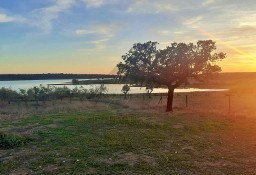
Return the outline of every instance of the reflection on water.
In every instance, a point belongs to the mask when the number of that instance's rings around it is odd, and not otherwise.
[[[60,84],[65,83],[73,81],[69,79],[58,79],[56,80],[30,80],[10,81],[0,81],[0,87],[4,87],[14,89],[12,90],[27,89],[35,86],[39,86],[41,85],[46,86],[49,84]],[[186,88],[184,89],[175,89],[176,94],[177,93],[186,92],[199,92],[218,91],[224,91],[227,89],[206,89],[190,88]],[[109,95],[110,94],[118,94],[122,93],[121,91],[123,84],[106,84],[105,86],[107,87]],[[131,89],[129,93],[145,93],[145,87],[131,87]],[[162,88],[155,88],[152,93],[165,93],[169,90],[168,89]],[[101,86],[98,84],[94,84],[96,85],[82,85],[84,88],[88,89],[97,86]],[[72,89],[76,87],[76,85],[66,85],[68,88]],[[55,85],[53,86],[59,87],[64,86],[64,85]],[[78,85],[78,87],[81,86],[81,85]]]

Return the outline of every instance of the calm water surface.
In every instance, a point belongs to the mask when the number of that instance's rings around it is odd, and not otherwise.
[[[42,85],[47,87],[48,84],[62,84],[69,83],[73,80],[69,79],[58,79],[54,80],[29,80],[9,81],[0,81],[0,87],[4,87],[14,89],[12,90],[27,89],[35,86],[39,86]],[[183,89],[175,89],[175,92],[200,92],[219,91],[224,91],[227,89],[207,89],[189,88],[185,88]],[[107,90],[108,88],[108,93],[113,94],[118,94],[122,93],[121,91],[123,84],[106,84]],[[131,87],[131,89],[129,93],[145,93],[145,87]],[[164,88],[155,88],[152,93],[166,93],[168,90]],[[93,88],[101,85],[99,84],[96,84],[92,85],[82,85],[86,89]],[[71,89],[75,88],[77,86],[75,85],[69,85],[67,84],[66,86]],[[56,87],[62,87],[65,85],[53,85]],[[81,86],[79,84],[78,87]]]
[[[69,79],[61,79],[63,80],[57,79],[59,80],[26,80],[10,81],[0,81],[0,87],[4,87],[13,89],[14,90],[19,90],[20,88],[25,89],[31,88],[31,87],[43,85],[43,86],[47,86],[47,84],[52,84],[65,83],[73,81]]]

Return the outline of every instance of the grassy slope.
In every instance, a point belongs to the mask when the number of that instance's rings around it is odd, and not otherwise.
[[[255,163],[255,136],[256,132],[255,121],[251,119],[246,119],[237,121],[219,117],[185,112],[178,112],[170,114],[164,113],[151,113],[135,111],[124,111],[114,108],[99,110],[88,110],[84,112],[80,112],[48,114],[21,119],[12,122],[8,121],[1,123],[2,129],[12,133],[17,133],[30,136],[34,139],[31,143],[23,147],[10,150],[0,150],[0,174],[110,174],[227,174],[252,174],[256,172]]]

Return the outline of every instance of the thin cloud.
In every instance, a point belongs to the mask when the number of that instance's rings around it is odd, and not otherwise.
[[[162,30],[158,32],[160,35],[166,35],[164,36],[168,35],[167,36],[174,33],[172,32],[174,31],[166,30]]]
[[[215,0],[204,0],[202,4],[203,8],[204,7],[214,4],[212,3],[215,3]]]
[[[76,35],[85,35],[97,33],[97,31],[90,30],[84,29],[77,29],[75,32]]]
[[[15,20],[15,18],[8,16],[5,14],[0,14],[0,23],[14,22]]]
[[[92,42],[92,43],[97,45],[100,44],[104,43],[110,40],[109,38],[103,38],[105,39],[101,39],[93,41]]]
[[[255,11],[253,12],[247,12],[246,15],[240,18],[240,26],[252,26],[256,27],[256,20],[255,22],[256,16]]]
[[[0,23],[4,23],[17,22],[21,22],[25,21],[25,19],[21,17],[17,16],[10,16],[4,13],[0,13]]]
[[[75,4],[76,0],[55,0],[55,3],[52,5],[48,7],[35,10],[34,13],[37,18],[33,20],[34,25],[35,25],[41,28],[46,32],[51,31],[53,23],[53,22],[59,18],[60,13],[64,12],[69,9]]]
[[[198,16],[191,18],[187,19],[182,23],[185,25],[194,25],[201,21],[203,18],[202,16]]]
[[[144,0],[137,0],[130,4],[126,12],[129,13],[154,13],[169,12],[173,12],[178,10],[177,6],[176,6],[168,1],[162,0],[162,1]]]
[[[83,1],[86,5],[86,7],[91,8],[96,8],[101,6],[107,2],[108,1],[102,0],[83,0]]]
[[[168,30],[161,30],[157,32],[160,33],[158,34],[165,36],[166,36],[181,35],[185,33],[184,31],[180,31]]]
[[[97,24],[99,25],[94,25],[90,27],[84,28],[82,28],[75,30],[75,34],[79,36],[87,35],[92,34],[93,34],[110,38],[114,36],[118,31],[120,27],[116,24]]]
[[[88,8],[97,8],[101,7],[105,5],[112,4],[110,5],[116,4],[120,4],[120,0],[81,0],[86,6]]]
[[[82,49],[78,49],[77,51],[81,53],[94,53],[103,52],[108,46],[107,42],[114,36],[114,30],[113,26],[103,25],[96,25],[98,26],[94,26],[88,29],[78,29],[74,32],[77,36],[81,36],[94,35],[93,37],[96,39],[92,40],[89,42],[87,43],[91,46],[90,47]]]
[[[82,51],[93,52],[95,53],[96,52],[102,51],[108,47],[107,44],[108,41],[111,40],[112,37],[114,37],[114,33],[118,32],[117,31],[117,26],[113,24],[114,25],[99,25],[93,26],[87,29],[78,29],[74,32],[77,36],[81,36],[94,35],[95,39],[96,37],[97,39],[91,41],[90,44],[94,47],[87,49],[82,49]],[[79,51],[81,51],[80,48]]]

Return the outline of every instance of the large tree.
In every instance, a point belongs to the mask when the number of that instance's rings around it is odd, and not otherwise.
[[[206,40],[202,41],[198,41],[196,44],[190,43],[189,44],[183,43],[171,43],[171,45],[166,48],[162,50],[157,50],[157,42],[136,43],[126,54],[122,56],[123,62],[121,62],[117,65],[118,69],[118,75],[131,83],[141,84],[142,86],[163,85],[167,86],[168,90],[167,106],[166,111],[172,111],[173,95],[175,87],[176,88],[183,84],[187,84],[189,79],[193,78],[200,81],[206,80],[216,73],[220,72],[221,68],[216,64],[216,62],[225,58],[225,53],[221,52],[217,53],[213,53],[214,50],[216,50],[215,42],[211,40]]]

